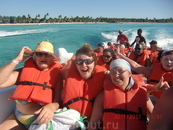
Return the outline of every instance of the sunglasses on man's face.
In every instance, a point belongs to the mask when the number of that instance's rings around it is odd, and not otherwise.
[[[83,65],[84,62],[86,65],[89,65],[95,61],[92,59],[84,59],[86,60],[81,59],[77,59],[76,62],[77,65]]]
[[[46,53],[38,52],[34,53],[37,55],[35,56],[42,57],[44,55],[46,57],[51,57],[53,55]]]
[[[140,52],[141,48],[135,48],[135,50],[139,50]]]

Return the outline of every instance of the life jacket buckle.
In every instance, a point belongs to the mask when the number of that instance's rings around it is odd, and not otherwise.
[[[47,84],[46,86],[47,82],[44,82],[43,87],[42,85],[43,89],[44,91],[47,87]]]

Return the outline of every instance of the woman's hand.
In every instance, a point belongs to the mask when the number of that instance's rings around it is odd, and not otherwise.
[[[118,56],[120,56],[121,55],[120,50],[120,46],[119,45],[115,45],[113,50],[115,55]]]
[[[25,46],[20,50],[20,51],[16,57],[15,60],[18,62],[20,62],[24,60],[29,57],[31,56],[24,56],[24,54],[29,54],[30,51],[32,51],[29,47]]]
[[[44,124],[50,122],[54,115],[54,113],[57,109],[57,103],[51,103],[49,104],[42,107],[42,108],[35,112],[35,114],[39,115],[36,120],[37,120],[39,125]]]
[[[170,88],[170,87],[167,81],[164,81],[164,80],[163,76],[162,76],[158,84],[156,84],[156,88],[159,90],[164,91]]]
[[[159,82],[160,83],[154,84],[156,85],[147,84],[146,88],[150,91],[164,91],[170,88],[170,87],[167,81],[164,81],[164,80],[163,76],[162,76]]]

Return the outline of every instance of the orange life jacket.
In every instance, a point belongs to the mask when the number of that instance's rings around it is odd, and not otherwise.
[[[52,92],[56,84],[56,82],[60,72],[59,69],[60,64],[58,63],[54,63],[49,70],[45,71],[38,70],[34,61],[32,58],[31,58],[26,61],[24,66],[20,74],[20,76],[18,81],[17,84],[16,82],[17,86],[13,94],[9,99],[25,101],[30,102],[35,102],[43,104],[48,104],[52,102],[53,92]]]
[[[157,61],[158,53],[160,52],[156,51],[153,51],[155,52],[151,51],[150,57],[152,57],[150,59],[152,63],[152,64]]]
[[[106,69],[103,67],[96,65],[95,69],[92,75],[92,78],[86,81],[82,78],[77,69],[76,66],[75,62],[73,61],[68,73],[68,77],[65,84],[64,90],[63,105],[64,107],[68,107],[76,110],[80,112],[81,114],[81,116],[86,116],[90,118],[93,106],[93,104],[94,100],[97,95],[103,88],[103,83]]]
[[[120,53],[123,55],[127,55],[125,53],[125,47],[124,49],[120,49]]]
[[[122,130],[146,130],[146,99],[147,101],[146,94],[146,89],[143,87],[144,83],[141,76],[139,75],[132,75],[132,76],[134,80],[134,84],[131,89],[126,92],[124,92],[117,87],[112,83],[110,75],[106,75],[104,83],[104,102],[103,119],[102,117],[103,122],[103,126],[104,130],[115,130],[113,129]]]
[[[170,86],[172,86],[173,84],[173,72],[166,72],[163,68],[161,64],[162,63],[158,63],[156,64],[155,64],[150,77],[149,77],[147,82],[148,84],[152,84],[154,85],[158,83],[160,80],[162,75],[164,77],[164,81],[167,81]],[[157,97],[160,97],[163,93],[165,91],[158,91],[156,92],[152,92],[153,95]]]
[[[148,55],[145,50],[144,53],[142,55],[138,56],[135,55],[135,51],[133,51],[129,56],[129,58],[133,60],[139,64],[143,66],[145,66],[147,57]]]
[[[103,60],[103,55],[99,56],[101,57],[98,57],[97,65],[99,65],[106,68],[108,70],[110,70],[110,64],[106,64]]]
[[[128,47],[124,48],[125,55],[126,54],[130,53],[131,50],[133,50],[133,47]]]

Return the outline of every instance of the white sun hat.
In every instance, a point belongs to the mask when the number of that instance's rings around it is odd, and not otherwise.
[[[73,54],[74,53],[68,53],[65,48],[59,48],[56,50],[56,54],[60,59],[61,60],[57,62],[61,64],[66,62],[72,58]]]

